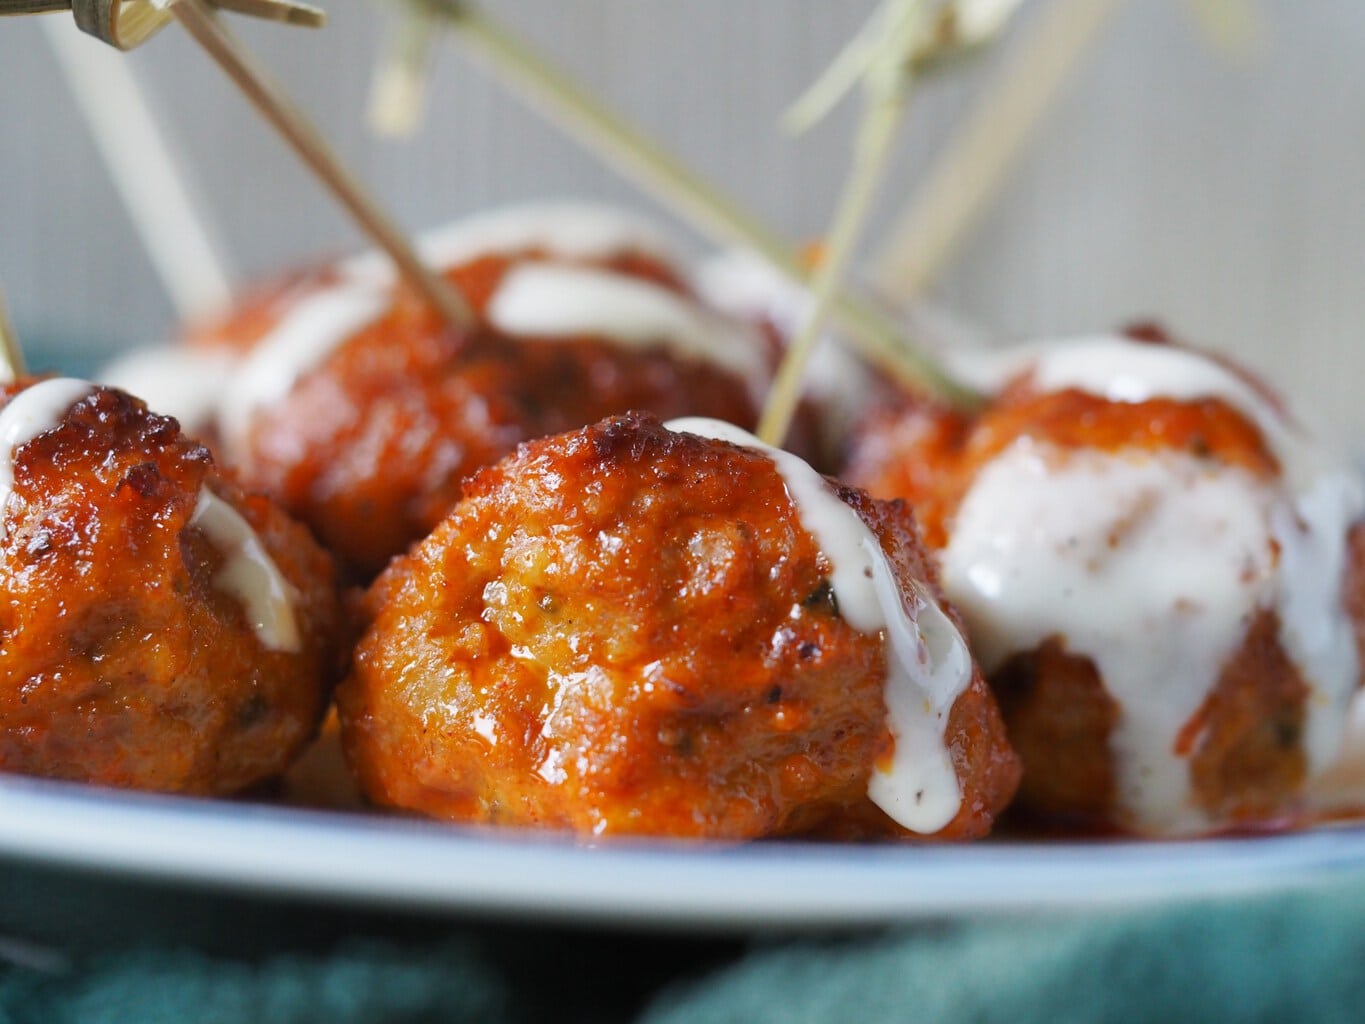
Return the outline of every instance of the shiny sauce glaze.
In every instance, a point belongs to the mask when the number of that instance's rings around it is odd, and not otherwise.
[[[459,497],[461,479],[531,438],[569,430],[633,408],[666,417],[693,414],[752,424],[774,350],[763,333],[710,311],[694,299],[678,272],[650,249],[644,232],[590,210],[562,210],[541,224],[521,211],[484,219],[438,246],[438,255],[465,259],[444,269],[446,276],[471,304],[479,324],[465,335],[449,329],[419,296],[362,262],[306,279],[284,294],[271,292],[263,299],[279,314],[224,381],[215,432],[206,438],[253,488],[273,496],[337,552],[356,581],[368,580],[393,556],[429,532]]]
[[[1018,784],[1018,766],[994,702],[966,652],[951,611],[937,609],[934,571],[907,509],[823,479],[723,423],[681,421],[673,431],[651,416],[630,414],[529,442],[467,480],[463,497],[430,535],[388,566],[365,598],[366,626],[338,703],[346,750],[364,790],[375,802],[453,820],[569,830],[587,835],[638,834],[740,839],[779,835],[952,840],[983,835]]]
[[[0,635],[0,770],[149,790],[211,794],[235,793],[278,775],[314,734],[336,675],[341,621],[333,563],[304,530],[260,496],[247,496],[231,479],[218,475],[208,450],[184,436],[173,419],[153,413],[127,393],[74,380],[23,381],[0,391],[5,439],[0,448],[9,488],[0,551]]]
[[[840,614],[859,632],[883,635],[885,646],[887,723],[896,745],[892,757],[875,768],[869,780],[868,798],[897,823],[914,832],[928,835],[944,827],[961,809],[961,792],[945,739],[949,711],[972,680],[973,666],[964,639],[930,594],[914,586],[908,604],[881,545],[856,512],[838,497],[822,476],[798,457],[763,444],[754,436],[734,426],[714,420],[686,418],[664,424],[670,430],[721,440],[767,454],[780,474],[800,520],[831,566],[830,583]]]
[[[267,650],[298,651],[299,633],[293,609],[293,592],[250,525],[228,504],[202,485],[190,525],[202,531],[225,559],[215,578],[215,584],[239,602],[258,639]],[[71,408],[98,389],[92,382],[71,378],[54,378],[39,382],[17,393],[0,412],[0,511],[9,505],[14,486],[15,462],[20,449],[33,440],[61,426]],[[0,540],[5,536],[4,516],[0,514]]]
[[[687,293],[669,247],[648,224],[610,208],[586,204],[543,204],[481,214],[423,238],[419,246],[433,264],[442,268],[492,328],[507,338],[546,341],[588,337],[630,349],[659,350],[736,374],[756,399],[769,379],[763,344],[747,326],[707,311]],[[426,316],[429,311],[409,309],[415,299],[398,286],[387,259],[368,254],[340,264],[334,273],[320,275],[288,305],[278,304],[280,318],[261,334],[239,368],[230,375],[217,412],[228,453],[239,458],[256,415],[288,394],[301,377],[320,366],[339,348],[368,328],[385,329],[410,316]]]

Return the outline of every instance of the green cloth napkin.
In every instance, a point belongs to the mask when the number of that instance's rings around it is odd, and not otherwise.
[[[255,916],[223,918],[224,929],[253,933],[238,950],[210,952],[165,938],[125,945],[125,936],[104,949],[77,941],[71,955],[47,942],[37,949],[0,943],[0,953],[20,961],[0,970],[0,1022],[247,1022],[534,1021],[753,1022],[1043,1022],[1104,1020],[1161,1021],[1356,1021],[1365,1013],[1365,880],[1318,890],[1133,911],[941,921],[835,937],[753,937],[740,941],[503,924],[432,922],[396,935],[363,935],[374,921],[342,924],[358,933],[288,947],[289,922],[311,911],[297,907],[258,910]],[[74,890],[99,927],[98,899],[79,885]],[[15,905],[16,886],[0,886],[0,918]]]

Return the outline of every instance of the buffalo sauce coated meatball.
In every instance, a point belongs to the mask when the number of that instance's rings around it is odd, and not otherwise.
[[[908,836],[967,838],[982,835],[1014,790],[1018,770],[991,699],[949,613],[942,608],[909,511],[830,483],[793,456],[767,449],[741,430],[715,421],[687,420],[665,427],[653,418],[631,415],[521,446],[514,455],[472,477],[463,499],[430,537],[388,568],[368,594],[369,626],[338,695],[347,757],[372,801],[445,819],[572,830],[584,834],[645,834],[736,839],[813,832],[851,837]]]
[[[337,609],[332,562],[301,528],[265,499],[250,497],[216,471],[208,451],[183,437],[175,420],[157,415],[123,392],[69,379],[50,379],[0,387],[0,669],[0,769],[108,785],[203,794],[233,793],[279,774],[317,730],[336,671]]]
[[[520,441],[564,431],[634,408],[667,417],[692,413],[752,424],[776,347],[758,331],[708,308],[691,293],[665,247],[633,217],[593,206],[543,205],[484,214],[430,236],[422,246],[429,260],[469,302],[476,322],[467,332],[454,331],[392,275],[385,261],[363,256],[261,294],[216,324],[200,328],[191,347],[196,359],[233,360],[211,389],[203,433],[249,485],[273,496],[342,558],[354,577],[368,581],[392,557],[429,532],[459,497],[462,477],[510,452]]]
[[[1258,381],[1211,357],[1161,341],[1106,335],[964,360],[961,371],[993,396],[984,410],[973,416],[916,403],[882,416],[862,435],[848,477],[876,495],[913,501],[930,544],[940,550],[945,591],[961,610],[1025,766],[1019,806],[1046,818],[1155,836],[1290,823],[1305,814],[1316,782],[1339,757],[1348,703],[1359,684],[1365,640],[1365,546],[1358,541],[1365,499],[1357,473],[1308,436]]]

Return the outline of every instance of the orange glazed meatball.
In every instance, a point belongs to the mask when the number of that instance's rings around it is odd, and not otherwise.
[[[940,549],[945,591],[961,609],[1025,766],[1019,806],[1048,818],[1151,835],[1194,834],[1227,828],[1280,825],[1304,815],[1317,780],[1339,757],[1349,700],[1359,684],[1365,640],[1365,549],[1360,526],[1365,496],[1358,474],[1307,436],[1258,382],[1213,358],[1170,344],[1115,335],[1042,345],[964,361],[960,371],[993,397],[975,417],[920,405],[883,415],[863,436],[848,477],[876,495],[914,501],[931,545]]]
[[[369,257],[353,260],[257,297],[215,327],[199,329],[194,359],[236,359],[206,396],[210,409],[191,413],[228,463],[304,522],[361,578],[368,580],[392,557],[429,532],[459,498],[462,477],[510,452],[518,442],[588,424],[610,414],[642,409],[665,417],[696,413],[751,424],[776,351],[760,332],[708,309],[692,293],[649,227],[617,212],[595,207],[547,205],[483,214],[426,239],[423,250],[470,303],[477,326],[465,335],[451,330],[426,304],[394,281],[385,262]]]
[[[338,616],[331,561],[301,528],[263,498],[246,497],[237,485],[219,475],[206,449],[182,437],[175,420],[157,415],[123,392],[62,378],[0,386],[0,593],[0,770],[127,787],[205,794],[232,793],[279,774],[317,730],[335,673]]]
[[[665,425],[650,417],[631,415],[520,446],[516,454],[472,477],[464,498],[430,537],[386,569],[368,596],[370,623],[339,696],[345,749],[366,793],[377,803],[460,821],[572,830],[585,835],[640,834],[738,839],[814,832],[851,837],[969,838],[982,835],[1015,789],[1018,768],[989,695],[950,613],[942,607],[909,511],[826,481],[794,456],[765,448],[738,428],[706,419]]]

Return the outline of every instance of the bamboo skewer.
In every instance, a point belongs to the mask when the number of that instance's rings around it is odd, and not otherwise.
[[[929,289],[999,192],[1037,126],[1060,95],[1104,25],[1117,11],[1121,0],[1056,0],[1039,16],[983,98],[979,100],[967,124],[940,158],[895,224],[873,268],[873,280],[888,297],[915,298]],[[1219,48],[1237,55],[1252,51],[1262,36],[1254,10],[1243,0],[1190,0],[1190,5],[1209,39]]]
[[[914,78],[960,64],[976,52],[984,49],[1002,34],[1024,0],[955,0],[943,3],[931,17],[921,10],[917,16],[924,26],[905,51],[897,54],[895,67],[885,66],[878,72],[884,82],[887,74]],[[895,16],[901,16],[905,8],[884,7],[875,14],[807,92],[784,114],[783,125],[792,133],[800,133],[824,117],[854,87],[867,80],[873,63],[891,42]]]
[[[686,168],[679,160],[590,97],[572,79],[469,4],[445,0],[425,0],[430,10],[456,31],[459,37],[554,125],[596,153],[606,155],[611,166],[662,201],[718,244],[738,245],[753,250],[798,284],[808,287],[810,279],[793,248]],[[965,406],[977,400],[974,394],[944,374],[936,364],[909,346],[896,325],[875,307],[842,289],[831,298],[830,311],[845,327],[853,344],[867,357],[910,388],[934,392]]]
[[[895,135],[904,115],[914,80],[913,63],[905,59],[920,31],[923,12],[918,0],[888,0],[858,37],[876,39],[872,46],[885,49],[869,51],[867,65],[860,72],[866,104],[855,141],[853,165],[828,233],[827,253],[815,272],[811,290],[813,299],[805,321],[788,347],[762,411],[756,433],[766,443],[781,447],[800,401],[804,374],[823,334],[831,303],[843,280],[872,207]],[[798,103],[797,111],[811,96],[819,97],[819,88]]]
[[[226,306],[231,297],[233,276],[198,203],[194,203],[184,170],[174,157],[127,62],[120,55],[80,37],[66,22],[49,18],[42,27],[116,189],[175,310],[182,322]]]
[[[25,374],[26,369],[24,356],[16,333],[9,318],[7,304],[2,290],[0,290],[0,363],[0,382],[11,383]]]
[[[1209,41],[1224,53],[1236,58],[1244,58],[1255,54],[1265,44],[1265,27],[1250,0],[1189,0],[1189,6]]]
[[[32,13],[71,8],[80,28],[121,49],[142,42],[168,19],[175,18],[236,85],[372,239],[391,257],[401,275],[455,328],[468,330],[475,320],[462,296],[438,275],[427,268],[404,235],[345,167],[303,114],[251,59],[247,52],[215,15],[215,6],[286,23],[313,26],[323,23],[322,11],[293,0],[0,0],[0,15]],[[184,195],[173,172],[168,176],[172,194]],[[102,113],[95,126],[98,138],[105,122],[114,123]],[[107,159],[115,149],[105,145]],[[182,251],[174,262],[186,259]]]
[[[790,246],[684,166],[679,160],[588,95],[575,81],[479,11],[463,3],[440,3],[434,4],[463,41],[553,125],[587,147],[606,154],[615,170],[683,213],[686,219],[717,241],[747,245],[795,276],[804,276]]]
[[[892,103],[872,115],[861,131],[855,167],[835,215],[825,258],[820,263],[811,286],[813,301],[809,314],[784,355],[761,415],[755,435],[766,443],[780,447],[788,432],[801,398],[803,378],[811,357],[821,340],[832,302],[854,254],[857,239],[869,212],[886,153],[895,135],[902,108],[902,103]]]
[[[346,168],[302,113],[251,59],[245,50],[220,21],[205,0],[177,0],[170,8],[176,19],[220,67],[364,229],[392,259],[402,276],[456,329],[469,329],[475,318],[462,296],[445,280],[427,268],[405,236]]]
[[[426,99],[426,86],[436,37],[434,17],[428,8],[416,6],[392,27],[380,60],[375,69],[370,92],[368,122],[377,133],[390,136],[407,136],[413,133],[421,119]]]
[[[265,20],[302,27],[318,28],[323,26],[326,20],[323,11],[317,8],[295,3],[281,3],[277,0],[213,0],[213,7]]]
[[[903,298],[919,297],[932,284],[1001,187],[1034,128],[1058,96],[1090,44],[1122,0],[1055,0],[1041,12],[961,131],[942,154],[904,212],[895,221],[889,238],[874,263],[872,279],[886,295]]]
[[[0,0],[0,16],[34,14],[70,10],[81,30],[118,49],[127,50],[139,46],[173,19],[168,7],[177,0]],[[214,5],[259,18],[307,27],[320,27],[325,21],[325,14],[318,8],[292,0],[210,0]]]

